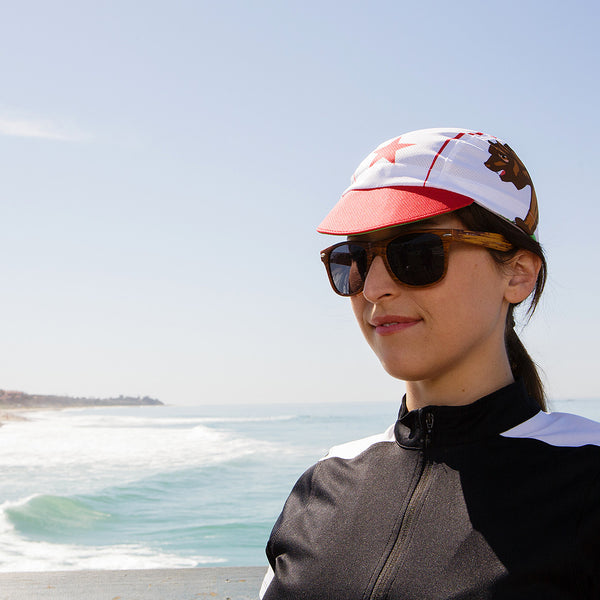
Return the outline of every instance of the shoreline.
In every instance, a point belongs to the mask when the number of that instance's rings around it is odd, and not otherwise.
[[[205,567],[170,569],[126,570],[97,570],[0,573],[0,600],[65,600],[111,600],[117,598],[121,600],[133,600],[141,598],[145,600],[189,600],[206,597],[215,600],[257,600],[262,581],[267,570],[265,567]]]
[[[5,423],[24,422],[32,422],[25,414],[35,412],[45,412],[54,411],[58,412],[73,409],[101,408],[120,407],[130,407],[167,406],[161,403],[160,405],[146,404],[133,405],[127,404],[112,404],[108,405],[96,404],[83,404],[64,405],[15,406],[0,404],[0,429]]]
[[[147,396],[139,397],[121,395],[117,397],[105,398],[74,397],[63,395],[31,394],[19,391],[0,389],[0,426],[7,421],[27,421],[28,419],[19,413],[35,410],[60,410],[72,408],[87,408],[121,406],[165,406],[161,401]]]
[[[0,407],[0,427],[2,427],[5,423],[10,422],[29,422],[30,420],[25,416],[20,413],[32,411],[43,410],[36,408],[20,408]]]
[[[40,406],[36,407],[13,407],[0,405],[0,428],[6,423],[27,422],[32,422],[26,415],[27,413],[53,411],[62,411],[70,407],[50,406],[44,407]]]

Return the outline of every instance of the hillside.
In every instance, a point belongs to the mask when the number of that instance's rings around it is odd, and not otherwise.
[[[18,391],[9,391],[0,389],[0,408],[6,409],[53,408],[85,407],[102,406],[131,406],[154,405],[163,405],[162,401],[148,397],[132,397],[122,396],[111,398],[89,398],[47,395],[29,394]]]

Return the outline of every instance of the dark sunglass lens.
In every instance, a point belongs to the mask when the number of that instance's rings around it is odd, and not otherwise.
[[[416,286],[428,285],[437,281],[444,275],[444,248],[441,240],[437,235],[428,233],[416,233],[405,235],[391,241],[387,248],[387,257],[389,265],[398,279],[405,284]]]
[[[367,254],[364,248],[355,244],[346,243],[339,246],[332,251],[329,256],[329,266],[332,279],[335,287],[338,292],[343,295],[352,295],[361,291],[363,286],[367,268]]]

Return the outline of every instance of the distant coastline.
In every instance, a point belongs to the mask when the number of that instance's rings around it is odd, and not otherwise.
[[[7,410],[53,409],[88,407],[127,406],[133,406],[164,405],[161,401],[147,396],[141,397],[121,396],[109,398],[97,398],[75,397],[52,395],[29,394],[19,391],[10,391],[0,389],[0,410]]]

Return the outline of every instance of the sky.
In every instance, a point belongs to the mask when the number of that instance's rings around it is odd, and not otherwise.
[[[524,342],[543,370],[550,399],[600,397],[597,369],[600,322],[598,317],[600,236],[594,230],[600,216],[597,187],[599,21],[599,5],[591,1],[418,2],[247,1],[77,1],[3,0],[0,27],[0,227],[0,388],[35,393],[97,397],[149,395],[171,404],[400,400],[404,385],[385,373],[362,339],[347,300],[332,294],[318,252],[335,241],[314,229],[338,199],[358,163],[380,143],[407,131],[429,127],[461,127],[491,133],[509,142],[533,176],[540,208],[540,239],[548,256],[550,279],[540,308],[523,332]]]

